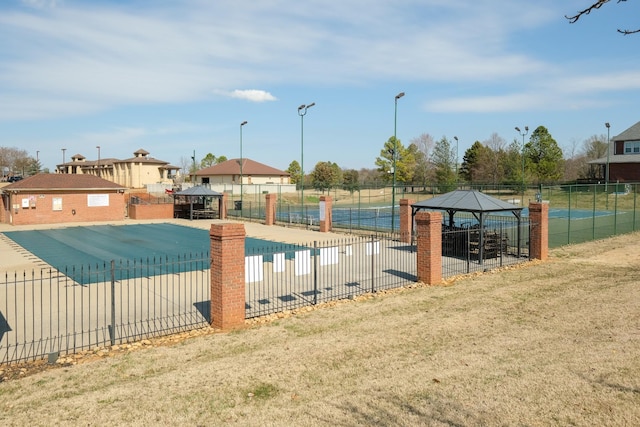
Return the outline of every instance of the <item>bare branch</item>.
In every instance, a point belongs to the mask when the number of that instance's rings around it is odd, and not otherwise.
[[[612,0],[599,0],[594,3],[589,7],[583,10],[578,12],[576,15],[570,16],[565,15],[565,18],[569,20],[572,24],[578,21],[582,16],[590,14],[594,10],[599,9],[605,4]],[[632,30],[624,30],[618,29],[617,31],[622,34],[625,35],[640,33],[640,29]],[[617,0],[617,3],[625,2],[628,0]]]
[[[617,31],[622,34],[625,35],[633,34],[636,33],[640,33],[640,29],[632,30],[622,30],[618,29]]]
[[[596,9],[600,9],[604,4],[609,2],[611,0],[598,0],[598,1],[589,7],[583,10],[578,12],[577,14],[573,16],[569,16],[565,15],[565,18],[569,20],[570,23],[574,23],[578,21],[583,15],[587,15],[591,13],[591,11],[595,10]],[[623,1],[627,1],[625,0],[618,0],[618,2]]]

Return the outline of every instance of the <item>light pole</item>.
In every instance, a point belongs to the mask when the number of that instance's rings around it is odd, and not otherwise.
[[[100,176],[100,145],[96,146],[96,147],[98,151],[97,171],[96,172],[97,176]]]
[[[240,125],[240,170],[241,192],[240,211],[242,214],[243,202],[243,163],[244,163],[243,159],[243,155],[242,134],[243,126],[247,124],[248,123],[247,121],[243,121]]]
[[[524,204],[525,182],[525,154],[524,150],[525,146],[525,137],[528,133],[529,129],[527,125],[524,128],[524,132],[522,132],[520,128],[516,126],[515,129],[518,133],[522,135],[522,202],[520,203]]]
[[[66,173],[66,169],[65,162],[66,162],[65,157],[66,148],[62,148],[63,161],[62,164],[63,162],[64,173]]]
[[[195,150],[193,151],[192,162],[192,170],[193,174],[191,177],[191,182],[194,186],[195,184],[195,175],[196,171],[195,160],[196,159],[195,154]]]
[[[608,209],[608,183],[610,176],[610,162],[609,164],[610,158],[610,123],[606,121],[605,125],[607,129],[607,159],[605,173],[605,183],[606,205],[606,209]]]
[[[395,96],[394,103],[394,133],[392,167],[393,167],[392,180],[392,199],[391,222],[391,232],[393,233],[395,229],[395,196],[396,174],[397,145],[397,108],[398,100],[406,94],[402,92]]]
[[[458,137],[456,136],[454,136],[454,140],[456,141],[456,157],[455,164],[456,182],[456,189],[457,191],[458,181],[458,143],[459,145]]]
[[[37,167],[36,173],[39,173],[40,166],[39,163],[39,151],[36,151],[36,169]]]
[[[301,214],[301,218],[305,217],[304,216],[304,117],[306,114],[308,109],[315,106],[315,101],[307,105],[303,104],[298,107],[298,114],[301,118],[301,184],[301,207],[302,209]]]

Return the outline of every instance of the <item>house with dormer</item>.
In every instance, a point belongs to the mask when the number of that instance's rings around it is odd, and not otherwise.
[[[608,178],[608,182],[640,182],[640,122],[638,122],[621,133],[611,138],[608,147],[608,152],[607,156],[591,161],[588,163],[599,168],[598,176],[606,178],[607,174],[607,164],[609,169]]]

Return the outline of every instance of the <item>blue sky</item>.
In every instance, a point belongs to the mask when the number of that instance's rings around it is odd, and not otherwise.
[[[605,122],[611,122],[611,137],[640,120],[640,35],[621,36],[615,29],[640,29],[640,2],[610,3],[572,25],[563,16],[588,7],[592,0],[375,0],[252,0],[97,0],[3,0],[0,4],[0,146],[22,148],[52,171],[63,159],[79,153],[91,160],[102,158],[128,158],[141,147],[153,156],[179,166],[195,152],[198,160],[208,153],[240,158],[240,122],[249,121],[242,129],[243,156],[283,169],[302,156],[301,127],[297,106],[316,102],[304,118],[304,168],[308,173],[318,161],[332,161],[344,168],[373,168],[384,142],[394,133],[394,98],[400,91],[407,94],[397,102],[397,136],[405,146],[422,134],[459,139],[459,158],[475,140],[485,141],[495,132],[508,142],[521,137],[513,128],[545,126],[567,154],[591,135],[606,134]]]

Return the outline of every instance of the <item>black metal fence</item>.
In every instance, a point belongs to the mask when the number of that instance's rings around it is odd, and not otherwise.
[[[334,300],[350,298],[366,293],[403,286],[416,280],[416,249],[413,245],[400,242],[392,238],[371,236],[369,237],[356,237],[326,242],[315,242],[305,245],[284,245],[249,253],[246,260],[246,318],[252,318]]]
[[[45,269],[0,277],[0,364],[51,357],[204,327],[210,324],[210,257],[207,252],[178,258],[112,262],[85,268]],[[252,318],[382,290],[402,287],[417,280],[417,247],[413,244],[400,242],[397,235],[375,234],[362,237],[350,237],[333,241],[275,245],[269,248],[247,248],[245,259],[245,283],[246,318]],[[479,230],[475,228],[443,231],[443,249],[442,264],[444,277],[486,270],[528,260],[528,224],[520,224],[521,230],[507,221],[485,228],[483,256],[478,256]]]
[[[530,223],[526,220],[519,221],[506,217],[494,216],[487,219],[488,225],[482,231],[475,223],[465,227],[443,227],[442,239],[443,271],[443,277],[447,277],[481,271],[491,270],[528,261],[530,253],[530,241],[529,237]]]
[[[210,284],[209,273],[210,259],[207,253],[171,259],[152,259],[104,263],[100,265],[60,270],[51,268],[17,274],[6,273],[0,280],[0,363],[16,362],[75,352],[197,328],[209,324]]]

